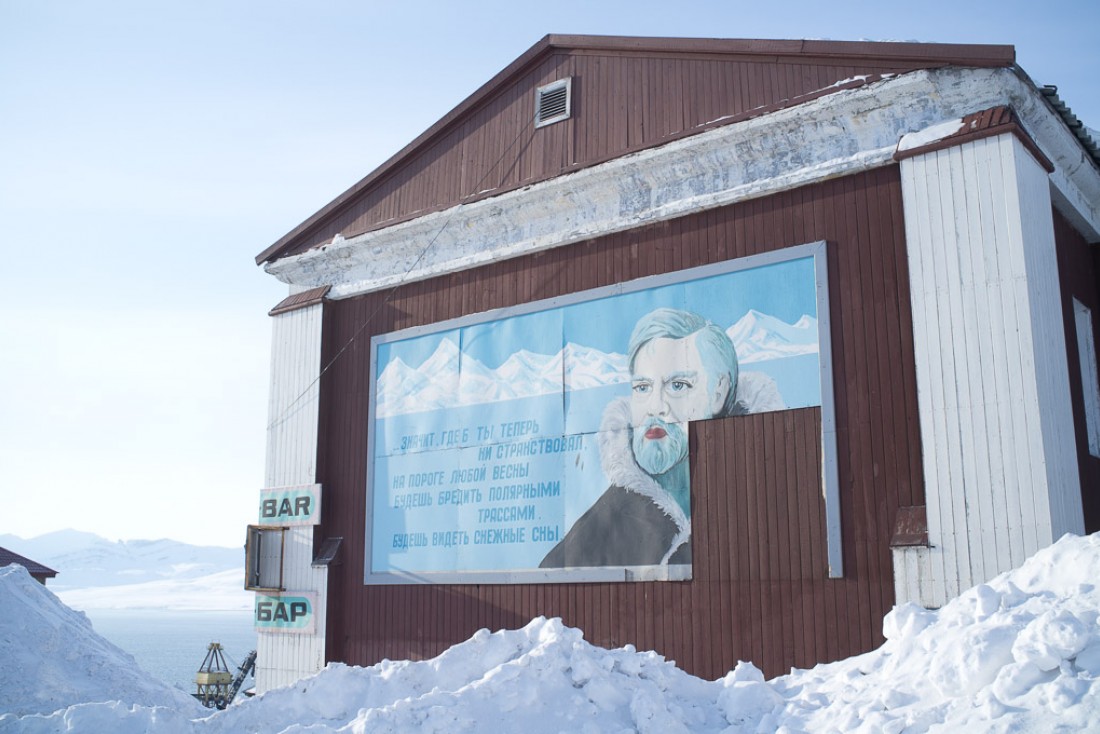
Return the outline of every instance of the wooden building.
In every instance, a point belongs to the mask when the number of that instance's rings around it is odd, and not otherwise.
[[[15,565],[23,566],[33,578],[45,586],[48,579],[55,578],[58,572],[37,562],[27,558],[0,546],[0,567]]]
[[[334,660],[357,664],[432,657],[481,628],[515,628],[537,616],[560,617],[597,645],[654,649],[696,675],[717,678],[743,658],[772,675],[869,650],[882,643],[881,619],[898,602],[935,606],[1017,564],[1063,534],[1100,530],[1100,388],[1096,359],[1098,284],[1095,245],[1100,239],[1100,154],[1053,88],[1037,86],[1016,64],[1012,46],[551,36],[545,37],[396,155],[256,257],[268,272],[289,285],[289,297],[273,309],[274,334],[266,481],[258,525],[250,531],[249,587],[258,590],[259,690],[285,684]],[[811,257],[817,272],[819,400],[689,423],[691,565],[673,574],[661,563],[639,572],[545,572],[519,561],[518,571],[405,570],[378,560],[421,543],[447,545],[449,534],[391,532],[393,505],[444,502],[458,471],[413,499],[385,500],[390,485],[372,480],[400,456],[382,454],[382,353],[400,339],[494,324],[720,273],[743,273],[797,256]],[[484,497],[465,510],[494,522],[506,516]],[[421,432],[408,441],[427,451],[434,439]]]

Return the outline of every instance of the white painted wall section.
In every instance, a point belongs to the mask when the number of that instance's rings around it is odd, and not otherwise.
[[[1005,134],[902,160],[901,167],[913,315],[917,382],[930,547],[894,549],[896,599],[938,607],[965,589],[1012,568],[1066,532],[1083,532],[1083,526],[1048,176],[1013,134]]]
[[[1034,341],[1035,363],[1040,411],[1039,416],[1048,491],[1047,496],[1036,500],[1049,504],[1050,534],[1040,539],[1043,545],[1051,543],[1066,533],[1084,533],[1084,520],[1069,379],[1069,364],[1065,332],[1065,315],[1062,307],[1051,200],[1051,187],[1046,173],[1026,151],[1016,138],[1012,137],[1015,182],[1021,219],[1020,242],[1013,245],[1022,249],[1027,271]],[[1002,140],[1002,147],[1010,142]]]
[[[322,304],[312,306],[273,317],[272,360],[265,487],[280,487],[315,483],[316,473],[319,382],[321,351]],[[325,628],[327,597],[327,569],[311,567],[314,526],[295,526],[286,530],[284,558],[284,585],[288,593],[310,591],[317,593],[316,626],[312,634],[259,631],[256,677],[257,693],[286,685],[320,670],[325,664]]]

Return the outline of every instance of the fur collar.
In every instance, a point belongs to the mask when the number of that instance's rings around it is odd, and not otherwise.
[[[660,564],[666,564],[674,551],[690,539],[691,531],[690,521],[674,498],[636,463],[631,442],[629,398],[620,398],[609,403],[603,414],[598,441],[602,468],[607,478],[612,484],[647,498],[676,524],[678,531]]]

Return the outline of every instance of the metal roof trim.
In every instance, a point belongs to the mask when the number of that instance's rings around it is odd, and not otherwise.
[[[1100,141],[1093,139],[1087,127],[1072,111],[1059,96],[1057,86],[1051,85],[1045,85],[1037,88],[1050,106],[1063,121],[1088,154],[1095,165],[1100,169]]]
[[[325,285],[309,289],[296,294],[289,296],[281,301],[268,312],[268,316],[275,316],[311,306],[322,302],[332,286]]]
[[[922,145],[906,149],[899,148],[894,154],[894,160],[899,161],[923,154],[1006,133],[1014,134],[1048,174],[1055,170],[1053,163],[1040,149],[1030,134],[1024,128],[1014,110],[1008,106],[997,106],[966,115],[958,131]]]

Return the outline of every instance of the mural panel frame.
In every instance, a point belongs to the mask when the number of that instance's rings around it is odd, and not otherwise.
[[[388,464],[398,447],[379,427],[390,393],[380,389],[379,366],[384,363],[379,355],[399,342],[450,333],[474,333],[479,326],[506,322],[613,297],[635,294],[719,276],[801,260],[810,260],[813,265],[813,294],[817,323],[817,368],[820,406],[822,451],[821,484],[824,501],[829,577],[843,577],[835,405],[833,386],[826,242],[818,241],[726,261],[632,280],[607,286],[378,335],[371,338],[369,385],[369,429],[367,443],[365,543],[364,548],[364,584],[519,584],[673,580],[691,579],[691,565],[673,563],[651,564],[638,566],[530,567],[485,570],[375,569],[386,562],[376,541],[388,543],[392,534],[395,548],[399,537],[390,526],[382,534],[376,521],[386,522],[384,515],[390,504],[376,508],[375,488],[380,475],[386,477]],[[418,446],[415,439],[400,451],[440,451],[436,446]],[[455,443],[455,451],[476,449],[472,436]],[[404,542],[428,542],[409,533]],[[570,418],[563,416],[562,425]]]

